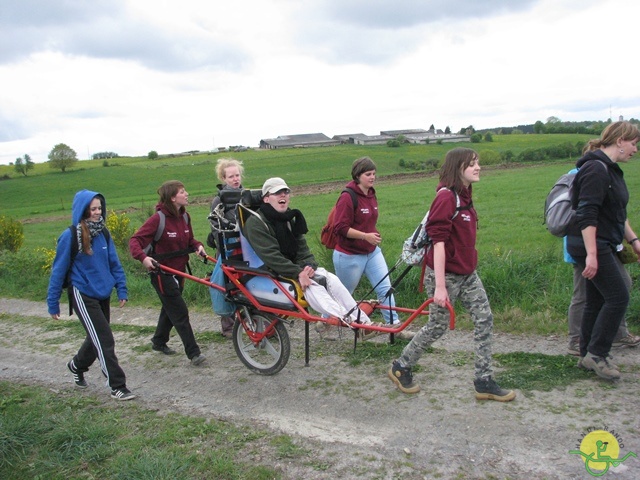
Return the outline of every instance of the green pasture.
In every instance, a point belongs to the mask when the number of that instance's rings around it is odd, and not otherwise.
[[[192,197],[211,197],[218,182],[214,170],[217,159],[226,156],[241,159],[245,165],[245,187],[259,188],[269,176],[280,176],[293,186],[321,183],[349,178],[351,163],[357,158],[368,154],[376,163],[379,177],[401,173],[415,173],[399,166],[400,160],[419,162],[434,159],[443,160],[447,151],[456,146],[452,144],[406,145],[400,147],[347,145],[334,147],[273,150],[253,150],[235,153],[201,154],[192,156],[151,160],[144,158],[120,158],[108,160],[109,167],[103,167],[103,160],[87,160],[78,162],[64,173],[40,162],[24,177],[14,172],[12,166],[0,166],[0,178],[7,174],[11,180],[0,181],[0,213],[22,219],[62,214],[69,211],[73,193],[82,188],[90,188],[105,194],[111,208],[122,210],[156,202],[156,189],[164,180],[177,179],[183,181]],[[494,141],[475,144],[462,144],[480,151],[511,152],[517,154],[525,149],[585,141],[590,137],[583,135],[493,135]]]
[[[539,333],[558,333],[566,331],[566,312],[571,292],[571,267],[562,262],[561,241],[549,234],[542,225],[542,212],[545,196],[558,176],[572,168],[575,158],[536,164],[484,165],[480,182],[474,185],[474,203],[479,215],[478,246],[480,258],[479,270],[491,299],[498,328],[511,331],[535,331]],[[190,210],[196,238],[204,241],[208,232],[208,206],[217,182],[214,172],[216,155],[197,156],[151,161],[144,159],[114,159],[109,167],[102,167],[102,161],[79,162],[76,168],[63,174],[41,166],[27,177],[16,177],[0,182],[0,214],[23,220],[25,243],[18,255],[0,254],[0,285],[5,295],[45,300],[47,277],[39,248],[54,248],[57,236],[70,223],[70,207],[73,194],[82,187],[105,193],[108,208],[127,213],[135,229],[149,216],[157,199],[156,189],[165,179],[176,178],[182,180],[190,193]],[[442,159],[447,151],[457,145],[404,145],[399,148],[349,146],[268,151],[251,151],[232,154],[246,163],[245,187],[259,188],[266,177],[283,176],[293,189],[292,207],[301,209],[307,218],[310,231],[308,241],[321,264],[332,269],[331,253],[318,244],[319,231],[341,187],[337,186],[331,193],[296,195],[296,186],[339,180],[348,182],[351,162],[359,156],[368,155],[376,161],[379,175],[376,187],[380,209],[379,229],[383,238],[382,248],[390,266],[396,264],[404,239],[409,236],[428,208],[436,189],[437,177],[419,172],[407,172],[398,166],[399,159],[411,160]],[[463,144],[480,152],[486,150],[519,152],[525,149],[588,140],[585,135],[494,135],[493,143]],[[120,255],[128,271],[131,304],[155,304],[157,299],[138,263],[130,260],[126,251]],[[634,198],[640,187],[640,163],[634,160],[623,166],[631,195],[628,218],[640,234],[640,205]],[[419,269],[413,269],[396,291],[397,303],[407,307],[419,304],[422,295],[417,293]],[[210,308],[208,294],[200,284],[189,285],[187,294],[193,308]],[[631,325],[635,325],[640,314],[640,297],[635,288],[629,313]],[[204,274],[210,267],[193,260],[195,272]],[[364,295],[370,290],[365,280],[355,295]],[[638,276],[638,266],[629,266],[633,278]],[[399,274],[405,267],[401,264],[393,275]],[[406,173],[401,180],[390,175]],[[465,327],[465,318],[461,315],[460,326]]]

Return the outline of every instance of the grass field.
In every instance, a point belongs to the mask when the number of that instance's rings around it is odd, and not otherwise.
[[[291,437],[254,427],[250,428],[223,421],[170,414],[162,415],[134,404],[113,406],[80,392],[0,382],[0,478],[242,478],[263,479],[282,478],[276,464],[295,461],[310,466],[310,471],[322,472],[330,466],[317,461],[313,452],[298,446]],[[474,188],[474,202],[480,218],[478,235],[479,269],[494,310],[496,331],[566,335],[566,312],[571,292],[571,268],[562,262],[560,240],[548,234],[542,225],[542,208],[545,196],[557,177],[572,167],[572,159],[540,164],[485,168]],[[202,155],[168,160],[115,159],[107,169],[98,161],[81,162],[65,175],[40,164],[25,178],[16,176],[10,167],[0,166],[0,176],[9,175],[12,179],[0,182],[0,213],[23,221],[26,245],[17,253],[0,252],[0,288],[2,295],[44,301],[48,281],[43,248],[54,249],[56,236],[69,224],[71,199],[77,190],[85,187],[105,193],[109,207],[128,215],[134,228],[142,223],[156,201],[155,189],[164,179],[179,178],[200,204],[190,206],[196,237],[203,240],[208,232],[207,205],[217,182],[213,171],[217,156]],[[381,214],[378,227],[384,239],[382,247],[390,266],[396,262],[403,242],[423,215],[435,193],[436,177],[410,176],[400,185],[386,176],[402,172],[397,162],[443,157],[451,145],[389,147],[345,147],[264,152],[252,151],[234,154],[245,162],[247,173],[244,186],[258,188],[267,176],[282,175],[292,186],[348,179],[351,161],[365,154],[377,161],[379,178],[377,188]],[[502,366],[500,381],[504,387],[544,391],[564,386],[587,377],[571,357],[521,352],[494,356]],[[293,197],[293,206],[305,212],[310,228],[309,241],[321,264],[331,268],[331,254],[318,243],[318,233],[339,190],[331,193]],[[583,136],[494,135],[494,143],[470,145],[482,153],[486,149],[518,152],[528,148],[587,139]],[[120,255],[127,273],[131,305],[158,305],[158,300],[140,266],[123,251]],[[640,204],[634,194],[640,189],[640,162],[634,160],[623,167],[632,198],[628,212],[631,223],[640,234]],[[417,288],[418,269],[414,269],[397,290],[397,304],[410,307],[421,301]],[[372,351],[376,346],[365,342],[355,354],[348,353],[347,363],[355,368],[363,362],[376,362],[382,370],[390,359]],[[202,286],[188,281],[185,296],[191,308],[211,310],[208,293]],[[640,298],[635,287],[628,313],[631,329],[639,328]],[[78,335],[81,327],[76,320],[49,321],[44,321]],[[210,266],[192,261],[195,274],[204,274]],[[470,329],[468,318],[458,316],[457,328]],[[638,265],[628,267],[637,286]],[[368,285],[361,285],[356,296],[366,293]],[[135,327],[145,334],[150,327]]]
[[[571,288],[571,268],[562,262],[560,240],[548,234],[541,222],[544,199],[557,177],[571,168],[575,158],[532,165],[502,165],[484,166],[479,184],[474,185],[474,203],[479,215],[478,248],[480,256],[479,270],[489,294],[499,327],[515,331],[535,330],[539,333],[563,331]],[[69,223],[70,205],[74,193],[81,188],[89,188],[106,194],[108,208],[127,213],[135,229],[146,219],[157,199],[156,189],[162,181],[175,177],[183,181],[191,195],[191,212],[196,238],[204,241],[208,232],[208,203],[215,189],[214,154],[152,161],[145,159],[114,159],[109,167],[102,167],[102,161],[79,162],[75,168],[63,174],[40,164],[27,176],[0,182],[0,214],[23,220],[26,244],[18,255],[1,254],[0,281],[4,294],[42,300],[46,297],[47,273],[42,271],[43,258],[39,248],[54,248],[56,238]],[[244,161],[246,170],[244,186],[258,189],[267,176],[281,175],[293,187],[336,180],[348,181],[351,162],[359,156],[368,155],[376,161],[379,175],[376,187],[381,212],[378,227],[383,237],[382,247],[389,265],[393,265],[399,256],[403,240],[412,232],[433,199],[437,181],[436,176],[406,175],[401,185],[389,175],[408,173],[399,166],[399,159],[416,161],[442,157],[453,145],[404,145],[400,148],[348,146],[268,151],[250,151],[232,154]],[[305,212],[310,230],[308,240],[322,265],[332,267],[331,254],[318,243],[319,232],[338,193],[339,187],[335,192],[292,197],[292,206]],[[519,152],[526,149],[584,141],[589,138],[583,135],[494,135],[494,142],[464,145],[482,152],[487,150]],[[125,251],[120,254],[128,273],[131,302],[142,304],[154,303],[155,296],[137,262],[131,261]],[[623,167],[632,198],[628,211],[630,221],[640,232],[640,205],[632,196],[640,188],[640,164],[632,161]],[[418,271],[414,269],[398,288],[397,302],[408,307],[420,301],[416,294]],[[200,285],[190,285],[187,294],[194,308],[208,308],[209,297]],[[629,315],[633,325],[640,314],[640,300],[634,292]],[[355,295],[364,295],[369,289],[365,281]],[[196,272],[204,273],[209,266],[195,265]],[[630,273],[637,278],[637,267],[631,266]],[[15,279],[15,271],[28,272]]]

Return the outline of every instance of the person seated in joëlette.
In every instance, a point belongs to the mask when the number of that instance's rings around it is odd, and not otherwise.
[[[276,177],[267,179],[262,188],[263,201],[256,213],[248,218],[244,226],[244,235],[266,268],[278,275],[298,281],[304,293],[305,298],[311,307],[322,314],[340,318],[346,323],[357,322],[364,324],[372,324],[368,316],[358,308],[356,302],[337,276],[318,265],[306,242],[305,235],[308,231],[306,220],[300,210],[290,208],[291,191],[283,178]]]

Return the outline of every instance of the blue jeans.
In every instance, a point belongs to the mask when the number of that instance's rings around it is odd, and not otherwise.
[[[376,247],[372,253],[368,254],[361,254],[353,255],[347,254],[334,250],[333,257],[335,272],[348,291],[352,294],[357,286],[364,272],[372,286],[380,283],[375,289],[378,300],[385,305],[395,307],[395,299],[393,295],[385,298],[386,295],[391,288],[391,283],[388,275],[381,283],[380,281],[388,272],[388,268],[380,247]],[[381,310],[386,324],[398,321],[398,315],[396,311]]]
[[[580,350],[580,354],[583,358],[588,352],[596,356],[605,357],[609,354],[613,340],[624,317],[629,301],[629,288],[620,270],[615,254],[611,250],[604,253],[598,253],[598,268],[596,276],[591,280],[586,280],[586,303],[582,320]],[[573,256],[580,266],[584,269],[586,257]]]

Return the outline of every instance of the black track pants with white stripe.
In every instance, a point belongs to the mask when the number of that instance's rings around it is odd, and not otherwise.
[[[73,307],[87,333],[85,340],[73,360],[75,367],[81,372],[85,372],[98,358],[102,372],[107,379],[107,385],[113,389],[126,387],[126,377],[118,362],[115,352],[115,341],[110,326],[110,299],[98,300],[81,294],[77,288],[73,287]]]

